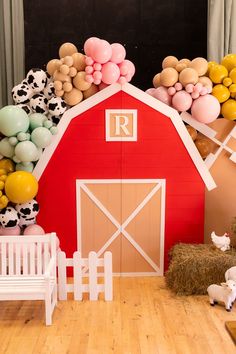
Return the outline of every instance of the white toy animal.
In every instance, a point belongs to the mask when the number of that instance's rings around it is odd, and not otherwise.
[[[217,236],[214,231],[211,234],[211,238],[213,243],[215,246],[223,251],[229,250],[230,248],[230,237],[226,236],[229,234],[227,233],[225,233],[225,234],[221,236]]]
[[[225,278],[226,282],[228,280],[234,280],[236,283],[236,266],[234,266],[232,267],[227,270],[226,270],[225,274]]]
[[[212,284],[207,288],[208,296],[209,294],[209,299],[211,306],[213,306],[219,301],[224,303],[225,307],[228,312],[231,311],[232,306],[236,296],[236,282],[232,280],[227,280],[226,283],[221,283],[221,287],[220,285]]]

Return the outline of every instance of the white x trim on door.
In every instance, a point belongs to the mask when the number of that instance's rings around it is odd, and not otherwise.
[[[77,246],[79,251],[82,252],[81,215],[81,190],[83,190],[87,195],[112,223],[117,229],[100,249],[96,250],[98,257],[102,255],[112,242],[117,238],[119,234],[123,234],[123,235],[159,275],[163,275],[164,247],[164,223],[165,201],[165,180],[155,179],[109,179],[105,180],[76,180],[77,212]],[[155,185],[138,206],[133,211],[125,221],[121,225],[91,191],[87,185],[90,184],[115,184],[143,184],[141,183],[149,184],[155,184]],[[160,221],[161,219],[160,232],[160,266],[157,265],[134,239],[126,229],[129,224],[157,192],[157,191],[161,189],[161,214]]]

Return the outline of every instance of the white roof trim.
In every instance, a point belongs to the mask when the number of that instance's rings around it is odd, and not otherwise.
[[[58,133],[53,138],[52,142],[44,151],[33,171],[34,176],[39,180],[42,174],[61,139],[72,119],[76,117],[91,108],[120,91],[123,91],[156,110],[170,118],[186,148],[206,186],[208,190],[215,189],[216,185],[210,173],[201,157],[184,124],[180,116],[176,110],[149,95],[143,91],[128,83],[124,84],[125,85],[115,84],[111,85],[73,107],[64,113],[58,125]]]

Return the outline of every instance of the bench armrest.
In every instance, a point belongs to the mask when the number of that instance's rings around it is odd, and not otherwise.
[[[54,257],[52,257],[49,262],[46,268],[44,273],[44,277],[47,279],[49,279],[53,270],[54,266],[56,271],[56,258]]]

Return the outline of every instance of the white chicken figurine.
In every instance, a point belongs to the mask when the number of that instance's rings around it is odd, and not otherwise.
[[[219,236],[217,236],[214,231],[211,234],[211,238],[214,245],[218,248],[223,251],[229,250],[230,248],[230,237],[227,236],[229,235],[227,232],[223,234],[225,235]]]

